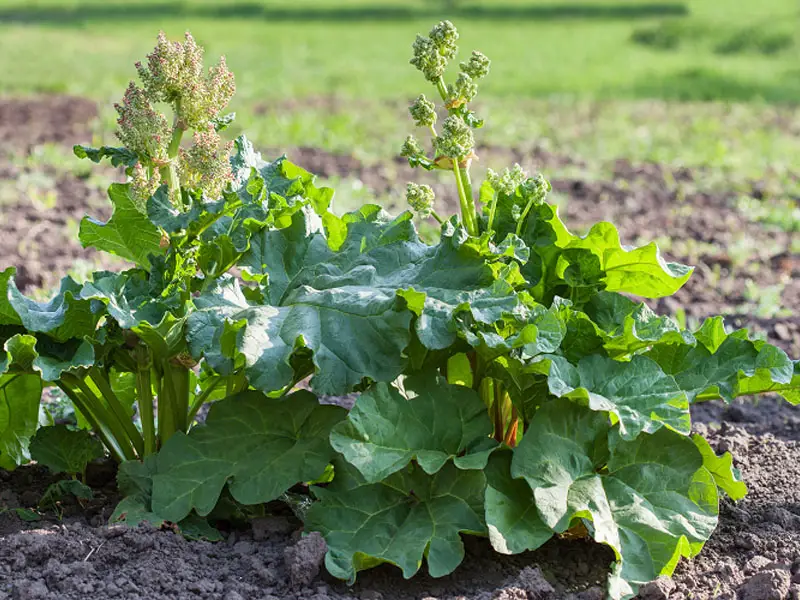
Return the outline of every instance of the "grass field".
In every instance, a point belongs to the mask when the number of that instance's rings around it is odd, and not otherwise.
[[[189,28],[212,56],[224,53],[237,76],[238,92],[233,104],[243,126],[260,144],[274,147],[315,146],[376,162],[393,156],[407,128],[403,106],[408,99],[427,88],[408,62],[410,40],[437,20],[448,16],[461,28],[463,48],[480,48],[494,60],[493,72],[481,90],[480,104],[489,120],[484,139],[489,143],[544,147],[601,165],[606,159],[624,158],[717,167],[735,177],[754,176],[769,169],[784,175],[800,149],[800,143],[786,131],[797,131],[800,119],[791,104],[800,98],[800,73],[796,27],[800,13],[795,0],[766,0],[756,3],[741,0],[537,2],[533,1],[457,2],[449,11],[442,2],[415,0],[300,0],[289,4],[272,0],[212,2],[6,0],[0,4],[0,51],[5,66],[0,72],[0,93],[16,95],[43,92],[67,93],[94,98],[105,108],[96,141],[110,141],[114,115],[110,107],[134,73],[132,63],[149,51],[159,28],[176,37]],[[679,104],[673,101],[705,102],[702,106]]]

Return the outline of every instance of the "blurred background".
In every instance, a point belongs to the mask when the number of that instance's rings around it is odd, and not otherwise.
[[[408,62],[414,37],[445,17],[459,26],[462,57],[479,48],[494,61],[474,106],[487,123],[480,133],[475,180],[489,167],[497,169],[517,163],[550,179],[563,217],[577,233],[601,218],[617,222],[626,244],[657,240],[667,257],[699,266],[693,278],[677,297],[653,305],[693,324],[708,314],[727,313],[730,323],[759,331],[796,357],[800,356],[800,58],[800,6],[796,0],[549,0],[249,0],[126,0],[1,0],[0,17],[0,266],[19,265],[18,282],[32,294],[45,296],[64,273],[83,278],[103,263],[76,243],[77,224],[84,213],[108,217],[104,188],[121,173],[73,158],[71,144],[114,144],[114,105],[135,73],[133,65],[151,50],[160,29],[176,40],[188,29],[205,48],[208,65],[223,53],[236,76],[238,91],[230,107],[239,114],[229,136],[245,132],[268,159],[284,153],[337,190],[336,205],[342,211],[371,200],[398,212],[407,180],[433,184],[444,211],[454,193],[448,177],[411,171],[397,155],[404,136],[413,131],[406,107],[416,95],[435,91]]]

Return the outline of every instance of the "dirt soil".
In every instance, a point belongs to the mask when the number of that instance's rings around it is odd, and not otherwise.
[[[60,508],[60,519],[49,510],[39,522],[27,523],[16,516],[15,507],[33,507],[52,478],[39,467],[24,467],[12,473],[0,473],[0,505],[8,509],[0,518],[0,600],[77,600],[85,597],[130,599],[313,600],[603,600],[602,583],[614,555],[605,547],[586,541],[553,540],[537,551],[511,557],[496,555],[485,540],[466,538],[467,558],[453,575],[435,580],[423,574],[404,582],[398,569],[385,565],[361,574],[353,589],[329,577],[323,568],[324,542],[315,535],[301,539],[301,523],[284,511],[256,520],[249,530],[228,532],[224,542],[188,541],[171,532],[104,525],[116,500],[110,471],[101,464],[89,473],[98,498],[85,507],[65,502]],[[746,499],[736,504],[722,500],[719,529],[696,559],[680,562],[673,580],[659,580],[643,588],[643,600],[705,598],[765,600],[800,597],[800,410],[767,400],[758,409],[743,401],[728,407],[716,402],[694,407],[695,429],[707,435],[717,451],[731,451],[751,491]]]
[[[251,529],[227,532],[225,542],[188,541],[170,532],[104,526],[116,501],[112,469],[102,462],[89,471],[96,498],[83,506],[66,501],[34,523],[22,520],[15,509],[34,507],[53,478],[37,466],[0,474],[0,600],[111,598],[258,600],[535,600],[544,599],[601,600],[607,568],[614,556],[607,548],[585,541],[553,540],[537,551],[513,557],[495,555],[485,540],[466,539],[467,557],[455,574],[438,580],[421,575],[407,582],[394,567],[384,566],[361,574],[353,589],[328,577],[322,565],[324,546],[316,536],[301,538],[301,524],[289,513],[279,512],[254,522]],[[576,232],[600,218],[616,222],[626,243],[643,242],[661,236],[674,239],[668,258],[699,265],[694,277],[676,298],[655,303],[657,309],[673,313],[683,306],[691,318],[726,313],[733,324],[759,329],[794,357],[800,357],[800,256],[790,253],[790,235],[749,221],[731,205],[735,192],[704,192],[697,184],[703,173],[619,161],[608,179],[553,178],[554,189],[567,199],[563,217]],[[743,399],[728,407],[716,402],[692,407],[696,430],[707,434],[717,451],[731,450],[751,491],[748,497],[737,504],[722,500],[719,529],[696,560],[681,562],[672,581],[657,581],[642,590],[642,599],[800,599],[800,410],[767,398],[757,406]],[[57,195],[54,209],[46,209],[26,194],[20,184],[37,169],[10,156],[10,150],[27,152],[45,142],[68,145],[77,140],[90,141],[94,105],[77,98],[45,97],[33,101],[0,100],[0,185],[22,191],[9,201],[0,196],[0,267],[19,265],[18,282],[23,289],[52,286],[77,260],[96,260],[92,252],[81,249],[70,229],[86,211],[103,218],[103,192],[88,179],[50,167],[43,169]],[[289,154],[294,161],[322,176],[358,177],[377,194],[399,198],[398,189],[409,179],[420,179],[400,161],[376,167],[364,165],[355,159],[305,147]],[[580,164],[568,158],[542,152],[524,153],[487,147],[480,152],[485,164],[497,166],[516,161],[533,171]],[[757,291],[782,285],[781,303],[795,312],[795,316],[756,317],[752,298],[744,294],[744,280],[751,279]],[[441,200],[452,203],[449,186],[436,185]],[[743,239],[749,252],[739,252]]]

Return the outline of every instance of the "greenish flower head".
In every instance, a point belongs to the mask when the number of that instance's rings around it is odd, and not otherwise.
[[[141,209],[145,209],[147,200],[155,193],[161,184],[162,180],[158,169],[151,169],[149,170],[140,163],[137,163],[133,168],[130,179],[132,195]]]
[[[485,55],[478,51],[473,51],[469,61],[460,63],[460,68],[462,72],[470,76],[472,79],[477,80],[484,77],[489,73],[491,62]]]
[[[447,59],[453,59],[458,51],[457,42],[459,35],[456,28],[452,22],[446,20],[439,23],[430,30],[429,37],[434,44],[439,54]]]
[[[171,128],[165,116],[154,109],[146,92],[132,81],[126,90],[121,103],[114,106],[118,114],[116,135],[125,147],[137,153],[141,158],[157,163],[168,161],[168,155],[167,151],[171,135]]]
[[[459,75],[454,85],[449,86],[448,93],[451,103],[460,103],[472,101],[476,95],[478,90],[478,86],[470,75],[462,72]]]
[[[158,42],[152,53],[147,56],[147,66],[137,62],[136,67],[148,97],[153,102],[166,102],[171,104],[185,127],[204,129],[226,106],[235,92],[235,82],[233,74],[228,70],[223,56],[215,67],[211,67],[207,73],[203,74],[203,49],[197,45],[193,37],[187,31],[184,43],[168,41],[163,31],[158,35]]]
[[[414,102],[409,109],[412,118],[417,126],[424,127],[432,127],[436,122],[437,117],[435,108],[435,104],[427,99],[424,94],[421,94]]]
[[[489,168],[487,172],[487,180],[496,193],[501,193],[509,196],[515,193],[516,190],[525,183],[527,179],[527,175],[519,164],[515,164],[512,170],[507,168],[500,174]]]
[[[470,155],[475,145],[473,131],[461,117],[457,115],[451,115],[446,118],[442,126],[442,133],[435,139],[436,148],[439,154],[456,160],[460,160]]]
[[[204,132],[195,132],[193,145],[187,150],[181,150],[179,172],[182,185],[191,189],[201,189],[211,199],[219,198],[224,188],[232,179],[232,171],[229,156],[234,143],[224,143],[218,133],[214,129],[212,125]]]
[[[429,38],[418,35],[413,45],[413,56],[410,63],[420,70],[428,81],[435,82],[442,76],[447,66],[447,60],[444,56],[440,55],[435,44]]]
[[[401,148],[400,156],[407,158],[412,158],[422,156],[425,154],[423,149],[414,136],[408,135]]]
[[[542,174],[538,174],[534,177],[525,179],[521,186],[520,190],[523,197],[529,200],[533,199],[534,203],[537,204],[544,202],[547,195],[552,189],[550,182],[546,180]]]
[[[406,198],[409,205],[413,211],[423,218],[427,218],[431,215],[435,199],[435,195],[431,187],[427,185],[421,185],[414,183],[407,183]]]

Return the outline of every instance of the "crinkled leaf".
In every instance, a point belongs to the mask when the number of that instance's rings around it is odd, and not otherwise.
[[[139,523],[146,522],[151,524],[155,527],[160,527],[165,520],[151,511],[152,487],[152,477],[156,471],[156,456],[147,456],[143,462],[135,461],[125,461],[120,465],[117,476],[117,486],[123,499],[117,506],[109,519],[109,523],[124,523],[131,527],[136,527]]]
[[[9,290],[8,286],[10,281],[12,281],[17,269],[13,267],[9,267],[0,272],[0,325],[21,325],[22,321],[13,306],[9,300]]]
[[[404,380],[405,394],[385,383],[379,383],[359,397],[347,418],[332,429],[330,438],[332,447],[342,454],[346,460],[356,467],[368,483],[376,482],[404,468],[414,459],[427,474],[437,473],[451,459],[458,469],[481,469],[485,467],[489,456],[498,444],[491,439],[492,427],[485,405],[476,392],[469,388],[448,384],[444,379],[431,375]]]
[[[161,240],[161,233],[139,209],[130,194],[130,184],[115,183],[109,187],[108,194],[114,209],[112,217],[104,223],[86,216],[81,222],[79,236],[82,245],[111,253],[133,262],[145,268],[150,268],[150,256],[163,254],[160,244]]]
[[[657,298],[673,294],[685,284],[692,272],[692,268],[677,263],[665,262],[654,243],[637,248],[629,248],[621,245],[617,229],[608,222],[596,223],[585,237],[579,237],[569,232],[559,218],[556,208],[544,203],[536,206],[531,210],[521,228],[521,236],[533,253],[523,271],[532,286],[533,295],[540,302],[549,303],[555,294],[568,298],[571,290],[583,288],[589,292],[584,299],[589,299],[594,291],[606,290],[630,293],[646,298]]]
[[[493,453],[486,470],[487,484],[485,504],[485,516],[489,534],[489,539],[494,549],[503,554],[515,554],[538,548],[553,536],[553,530],[544,523],[539,515],[530,486],[522,479],[514,479],[511,475],[512,453],[506,450]]]
[[[357,572],[384,563],[394,564],[401,569],[405,578],[410,578],[419,570],[424,556],[427,560],[429,575],[439,578],[450,573],[463,561],[464,549],[460,533],[484,534],[483,506],[486,481],[482,471],[463,471],[448,463],[434,475],[427,475],[421,469],[413,467],[397,473],[378,483],[366,484],[356,470],[343,463],[335,463],[335,481],[326,488],[314,488],[319,501],[307,512],[306,526],[309,531],[320,531],[327,543],[326,568],[333,576],[354,583]]]
[[[334,406],[321,406],[312,394],[303,390],[283,399],[270,399],[259,393],[248,391],[215,403],[210,411],[205,424],[192,429],[188,435],[178,433],[169,439],[158,455],[157,472],[153,477],[152,510],[165,519],[176,522],[184,518],[194,509],[203,517],[215,506],[226,483],[234,499],[244,504],[257,504],[275,499],[296,483],[315,479],[322,474],[334,453],[328,441],[331,427],[346,415],[344,409]]]
[[[16,334],[7,340],[3,347],[6,355],[5,366],[2,358],[3,352],[0,352],[0,373],[5,371],[16,372],[29,372],[34,371],[40,374],[43,381],[55,381],[59,379],[62,373],[92,366],[95,359],[94,347],[88,342],[73,338],[64,342],[58,342],[44,335],[38,336],[23,334]]]
[[[618,293],[610,292],[599,292],[584,307],[584,311],[592,320],[608,337],[603,345],[610,356],[615,357],[629,355],[639,350],[658,344],[682,344],[695,345],[695,339],[689,332],[683,331],[673,319],[667,316],[659,316],[643,303],[636,303]]]
[[[634,356],[630,362],[619,362],[612,359],[596,355],[584,357],[575,368],[564,360],[556,360],[557,369],[551,367],[548,382],[551,393],[559,397],[566,397],[581,402],[593,410],[610,412],[619,420],[621,437],[628,440],[636,438],[641,432],[652,433],[665,426],[679,433],[688,434],[691,427],[688,398],[671,375],[665,373],[656,362],[642,356]]]
[[[698,434],[693,434],[692,439],[703,457],[703,464],[713,477],[717,485],[721,489],[733,500],[740,500],[744,498],[748,491],[746,484],[742,480],[740,472],[733,465],[733,459],[730,453],[726,452],[721,455],[717,456],[705,438]]]
[[[664,371],[674,377],[681,389],[685,391],[690,400],[694,401],[706,391],[714,397],[718,395],[729,402],[739,395],[764,391],[773,387],[790,386],[793,378],[794,365],[783,350],[760,341],[750,341],[744,329],[728,335],[720,344],[718,335],[712,346],[716,346],[714,353],[703,343],[693,346],[673,344],[655,347],[645,355],[658,363]]]
[[[615,429],[610,429],[608,416],[564,400],[558,400],[543,406],[534,417],[514,454],[511,470],[514,477],[523,477],[531,487],[541,519],[556,532],[567,531],[574,519],[587,519],[594,540],[612,547],[618,558],[609,582],[609,596],[616,599],[634,596],[637,587],[662,575],[670,575],[682,556],[691,557],[697,554],[716,526],[718,510],[718,494],[713,478],[703,465],[703,457],[691,439],[666,429],[628,441],[622,440]]]
[[[44,465],[52,472],[75,474],[83,473],[88,463],[104,455],[102,443],[88,432],[84,430],[72,430],[63,425],[40,428],[30,444],[30,452],[32,460]]]
[[[9,470],[28,461],[30,457],[28,448],[30,440],[36,432],[38,426],[39,408],[42,391],[42,382],[39,375],[9,374],[0,376],[0,468]]]
[[[122,166],[129,167],[135,166],[139,160],[138,156],[135,152],[123,147],[117,147],[103,146],[99,148],[95,148],[87,146],[75,145],[73,148],[74,155],[82,159],[88,159],[98,164],[103,159],[108,158],[114,167]]]
[[[647,298],[657,298],[672,295],[685,284],[691,275],[693,268],[677,263],[666,262],[661,256],[655,242],[638,248],[626,248],[620,242],[618,231],[612,223],[601,222],[594,225],[586,236],[581,238],[574,236],[564,249],[587,249],[599,259],[599,265],[604,274],[602,280],[606,290],[630,293]],[[562,276],[572,263],[563,257],[558,267]]]
[[[383,212],[366,207],[344,218],[349,232],[339,251],[332,251],[306,211],[296,213],[291,227],[281,230],[264,230],[241,261],[253,277],[268,278],[269,305],[252,305],[234,285],[220,284],[195,300],[200,310],[189,318],[189,340],[195,357],[212,347],[214,327],[221,327],[223,319],[247,322],[237,348],[245,357],[247,374],[251,385],[266,392],[277,390],[290,383],[293,373],[288,361],[298,346],[312,350],[317,372],[312,384],[319,393],[345,393],[367,377],[376,381],[392,381],[404,370],[407,359],[403,352],[412,339],[409,327],[413,313],[417,315],[416,330],[421,342],[430,348],[445,348],[457,339],[456,313],[469,313],[477,322],[492,323],[516,306],[516,298],[508,285],[495,280],[494,272],[482,257],[450,236],[434,247],[420,242],[407,214],[390,221]]]
[[[102,314],[102,305],[94,303],[90,300],[81,299],[81,285],[74,281],[71,277],[67,276],[62,279],[58,293],[49,302],[38,302],[26,297],[21,293],[12,279],[8,281],[8,301],[19,316],[22,325],[30,332],[44,333],[58,341],[65,341],[71,338],[80,338],[93,335],[98,322]]]
[[[121,273],[105,272],[94,273],[91,281],[84,284],[81,293],[81,298],[99,301],[105,304],[106,310],[118,323],[124,329],[132,329],[144,322],[154,325],[159,323],[170,306],[169,301],[158,293],[154,294],[146,272],[140,269],[132,269]]]

